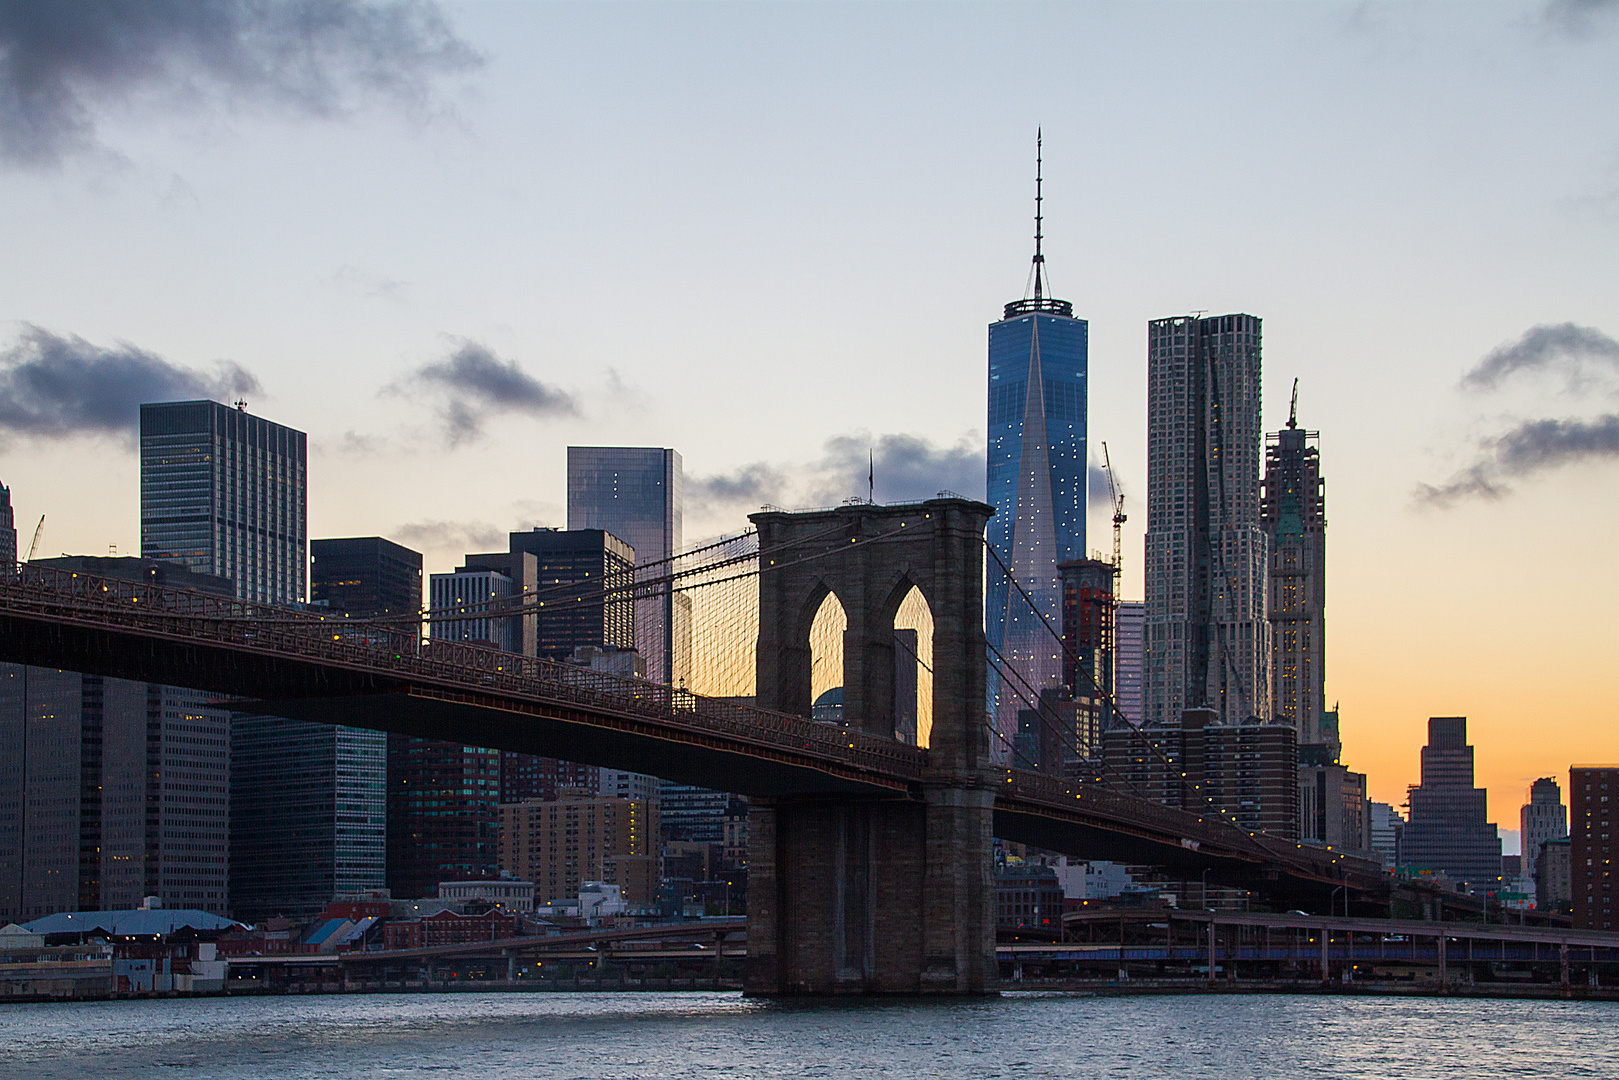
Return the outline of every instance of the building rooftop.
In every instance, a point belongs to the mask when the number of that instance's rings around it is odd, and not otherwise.
[[[131,910],[56,913],[23,925],[31,933],[48,935],[65,934],[85,934],[100,930],[111,936],[166,936],[186,927],[195,930],[224,930],[238,927],[246,929],[244,924],[204,911],[193,909],[135,909]]]

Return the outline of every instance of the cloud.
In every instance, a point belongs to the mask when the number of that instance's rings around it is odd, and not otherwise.
[[[1480,458],[1440,486],[1418,484],[1415,495],[1419,504],[1442,508],[1468,496],[1498,500],[1513,490],[1505,481],[1519,479],[1556,467],[1586,461],[1619,458],[1619,414],[1608,414],[1589,419],[1542,419],[1523,421],[1505,433],[1482,441]]]
[[[1546,21],[1571,36],[1584,37],[1594,33],[1601,19],[1619,16],[1619,0],[1551,0],[1545,5],[1544,14]]]
[[[1571,390],[1578,392],[1588,389],[1597,377],[1619,375],[1619,342],[1598,329],[1566,323],[1533,326],[1516,341],[1496,347],[1462,378],[1461,387],[1473,390],[1494,390],[1515,373],[1561,372]]]
[[[384,389],[385,394],[408,394],[413,388],[441,398],[440,413],[451,447],[476,440],[482,435],[485,421],[493,413],[516,413],[537,417],[575,417],[582,415],[573,397],[564,391],[548,385],[527,374],[515,360],[504,361],[484,344],[459,338],[455,348],[444,360],[422,366],[404,379]]]
[[[887,434],[875,438],[863,432],[829,439],[825,445],[826,455],[816,467],[823,480],[812,489],[818,502],[829,504],[851,497],[865,497],[868,492],[868,473],[876,478],[875,495],[879,502],[911,502],[936,497],[940,491],[950,491],[976,499],[984,498],[985,464],[983,447],[964,439],[949,447],[937,447],[924,437],[907,434]]]
[[[182,367],[123,341],[110,348],[98,347],[75,335],[61,336],[27,323],[16,342],[0,354],[0,431],[13,435],[58,439],[84,435],[111,435],[133,438],[138,430],[140,404],[148,402],[211,398],[220,400],[260,392],[260,383],[249,371],[232,362],[218,361],[211,372]]]
[[[838,504],[849,498],[867,498],[869,476],[875,476],[875,499],[884,503],[917,501],[935,497],[942,491],[953,491],[971,498],[984,497],[984,447],[973,438],[963,438],[952,445],[939,447],[924,437],[905,433],[875,436],[865,431],[828,438],[819,459],[790,465],[754,461],[724,473],[687,476],[684,492],[688,517],[719,525],[767,504],[795,507]]]
[[[457,522],[428,520],[400,525],[393,530],[391,540],[425,552],[452,550],[464,553],[500,550],[504,550],[508,543],[508,531],[486,522]]]
[[[1607,413],[1584,417],[1516,419],[1505,432],[1476,439],[1471,460],[1441,485],[1419,483],[1413,490],[1413,501],[1420,507],[1443,508],[1469,498],[1498,500],[1512,493],[1514,481],[1570,464],[1619,458],[1619,414]],[[1459,388],[1465,391],[1496,391],[1515,377],[1560,380],[1567,391],[1580,398],[1607,398],[1619,391],[1619,342],[1599,329],[1569,323],[1535,325],[1514,341],[1495,347],[1461,378]]]
[[[433,80],[439,75],[473,70],[483,59],[451,30],[436,4],[424,0],[11,0],[0,5],[0,161],[29,167],[53,166],[72,155],[97,149],[96,116],[101,108],[159,95],[175,103],[262,107],[306,117],[333,119],[350,115],[367,101],[378,100],[419,113],[431,105]]]

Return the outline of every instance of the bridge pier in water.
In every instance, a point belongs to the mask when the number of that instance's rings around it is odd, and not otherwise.
[[[994,508],[953,497],[904,506],[847,505],[827,512],[754,514],[760,541],[760,623],[756,687],[761,707],[810,716],[810,627],[826,593],[836,594],[848,619],[844,650],[844,724],[868,734],[894,737],[893,617],[914,585],[928,603],[933,619],[933,708],[928,777],[906,797],[787,795],[753,801],[749,822],[749,908],[747,992],[758,996],[891,993],[984,994],[995,989],[995,899],[991,867],[994,798],[985,715],[987,665],[982,612],[983,529]]]

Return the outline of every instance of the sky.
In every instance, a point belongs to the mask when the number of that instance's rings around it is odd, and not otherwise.
[[[1466,715],[1493,819],[1512,829],[1528,783],[1578,763],[1619,762],[1619,706],[1611,689],[1619,567],[1619,2],[948,4],[615,4],[92,0],[0,7],[0,480],[10,487],[24,550],[42,513],[41,553],[138,552],[137,403],[209,395],[310,433],[310,536],[384,535],[424,551],[433,572],[521,527],[564,524],[567,444],[671,445],[685,458],[687,541],[741,528],[759,504],[826,505],[863,492],[871,452],[879,502],[983,489],[986,326],[1028,280],[1035,129],[1044,129],[1046,254],[1053,289],[1090,322],[1091,448],[1106,440],[1126,501],[1124,596],[1141,596],[1147,320],[1199,310],[1263,317],[1266,427],[1282,426],[1294,377],[1300,379],[1299,423],[1319,432],[1328,503],[1327,695],[1342,706],[1346,763],[1368,773],[1374,799],[1402,802],[1432,715]],[[1091,506],[1089,547],[1109,547],[1106,499]]]

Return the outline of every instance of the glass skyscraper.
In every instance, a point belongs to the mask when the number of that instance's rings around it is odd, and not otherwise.
[[[142,404],[140,414],[142,557],[182,563],[190,570],[230,578],[240,599],[273,604],[303,603],[307,576],[307,451],[306,434],[210,400]]]
[[[1019,709],[1037,708],[1038,691],[1062,685],[1062,646],[1046,627],[1060,628],[1062,590],[1058,564],[1084,557],[1086,523],[1088,322],[1073,317],[1071,302],[1050,298],[1041,246],[1039,177],[1037,173],[1036,249],[1031,276],[1033,295],[1004,305],[1003,320],[990,324],[988,334],[988,411],[987,500],[998,510],[987,526],[987,539],[1030,601],[1026,601],[994,560],[986,569],[986,631],[992,654],[999,653],[1001,669],[1015,671],[1019,677],[1002,678],[992,667],[990,682],[1000,753],[1016,741]]]
[[[645,577],[657,578],[669,573],[670,564],[663,562],[682,548],[683,476],[681,455],[673,449],[655,448],[570,446],[567,451],[568,488],[567,517],[569,530],[603,529],[633,547],[638,565],[646,567]],[[635,608],[635,645],[647,661],[647,678],[679,687],[689,675],[691,631],[690,598],[667,588],[637,601]]]
[[[230,715],[206,704],[214,695],[188,689],[19,665],[0,665],[0,920],[22,921],[62,911],[132,909],[152,895],[168,906],[225,914],[227,906],[228,808]],[[230,595],[230,582],[151,559],[73,556],[34,562],[68,571]]]

